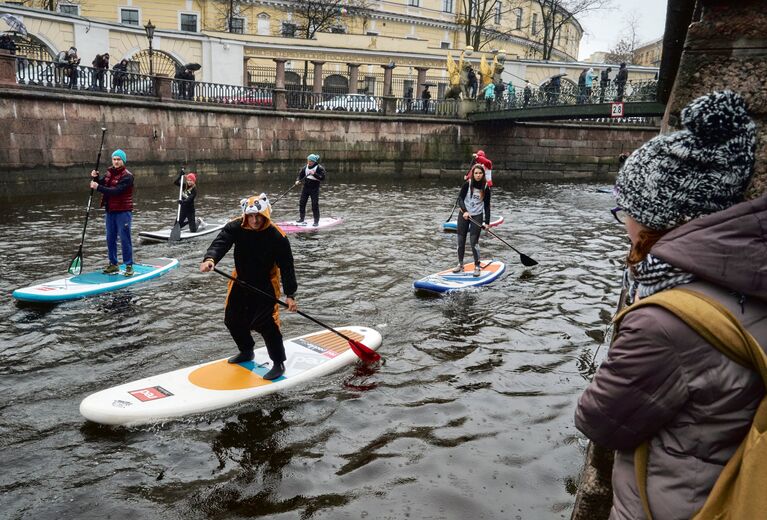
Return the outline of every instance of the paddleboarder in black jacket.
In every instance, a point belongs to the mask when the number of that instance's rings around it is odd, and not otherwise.
[[[311,198],[313,218],[313,226],[318,226],[320,217],[319,205],[318,201],[319,197],[320,184],[325,178],[326,172],[323,166],[319,164],[320,156],[316,154],[310,154],[307,158],[307,163],[300,172],[296,181],[296,185],[303,181],[304,185],[300,198],[299,207],[299,223],[304,223],[307,199]]]
[[[183,177],[185,181],[186,187],[182,192],[179,202],[180,206],[179,226],[182,228],[188,224],[189,229],[192,233],[197,232],[200,223],[195,216],[195,199],[197,194],[196,177],[196,173],[189,173],[185,175],[182,169],[174,183],[176,186],[180,186]]]
[[[470,231],[470,243],[475,264],[473,276],[477,277],[481,275],[479,248],[478,243],[481,229],[487,229],[490,221],[490,203],[491,193],[489,185],[485,178],[485,168],[480,164],[475,164],[471,170],[471,178],[464,183],[459,194],[458,203],[461,210],[458,215],[457,224],[458,256],[459,263],[453,271],[455,274],[464,271],[463,264],[467,231]],[[481,228],[470,220],[483,224]]]
[[[241,200],[243,214],[226,225],[210,245],[200,266],[200,272],[210,272],[234,245],[235,269],[232,276],[277,298],[280,298],[280,280],[285,293],[289,311],[296,312],[297,306],[294,298],[297,288],[293,257],[289,241],[284,234],[270,219],[271,208],[265,194]],[[273,366],[262,378],[268,380],[276,379],[284,374],[286,356],[279,324],[279,306],[272,300],[249,291],[230,281],[225,308],[225,323],[241,353],[228,359],[229,363],[241,363],[254,360],[254,342],[251,330],[261,333]]]

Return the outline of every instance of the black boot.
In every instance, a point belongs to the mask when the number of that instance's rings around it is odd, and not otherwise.
[[[229,358],[227,363],[236,364],[251,361],[254,359],[254,353],[252,352],[247,353],[241,352],[236,355]]]
[[[271,369],[264,375],[262,376],[264,380],[273,380],[278,378],[282,376],[285,370],[284,363],[280,362],[281,363],[275,363]]]

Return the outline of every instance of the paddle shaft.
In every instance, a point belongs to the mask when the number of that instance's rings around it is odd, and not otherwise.
[[[297,184],[293,183],[290,188],[283,193],[272,201],[271,200],[270,205],[273,205],[282,198],[290,192]]]
[[[78,250],[78,254],[76,258],[82,254],[82,250],[88,222],[92,202],[92,198],[95,190],[91,187],[85,214],[85,219],[84,226],[82,231],[81,240]],[[100,164],[101,157],[102,153],[106,130],[106,128],[102,128],[102,133],[100,145],[94,170],[98,171]]]
[[[485,231],[506,245],[520,255],[523,264],[530,266],[539,263],[526,255],[522,253],[509,243],[489,229],[489,225],[485,230]],[[469,221],[478,226],[482,228],[482,224],[469,217]]]
[[[262,295],[281,305],[286,308],[290,307],[287,303],[260,289],[234,277],[214,267],[213,271],[252,291]],[[294,311],[304,317],[350,342],[354,342],[356,341],[330,326],[311,316],[299,310]]]
[[[180,220],[181,206],[182,202],[183,188],[185,180],[185,170],[182,166],[181,171],[181,176],[179,184],[179,188],[178,205],[176,222],[177,224]]]

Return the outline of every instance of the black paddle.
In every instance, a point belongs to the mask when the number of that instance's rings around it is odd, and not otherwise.
[[[348,342],[351,349],[364,363],[369,364],[373,363],[379,360],[381,356],[376,352],[362,343],[351,338],[311,316],[301,311],[297,310],[298,314],[308,319],[343,338]],[[214,267],[213,271],[246,288],[254,292],[264,296],[285,307],[289,307],[287,303],[262,290],[236,278]]]
[[[538,262],[526,255],[522,253],[507,242],[499,236],[493,232],[488,227],[485,231],[494,237],[498,239],[510,248],[520,255],[520,260],[522,264],[529,267],[534,266],[538,264]],[[469,220],[477,226],[482,227],[482,224],[476,221],[470,217]]]
[[[298,185],[297,183],[293,183],[290,188],[283,193],[272,201],[270,201],[270,205],[273,205],[279,200],[289,193],[294,187]]]
[[[451,220],[455,210],[458,205],[458,201],[460,197],[461,196],[457,196],[454,205],[448,218],[445,222],[450,222],[450,220]]]
[[[91,187],[86,209],[84,226],[82,231],[81,240],[78,250],[75,256],[69,264],[68,272],[73,275],[78,276],[82,271],[82,267],[83,263],[82,254],[84,239],[88,222],[94,188]],[[101,127],[102,133],[100,145],[96,163],[94,170],[98,172],[104,142],[105,134],[107,130],[105,127]]]
[[[169,241],[172,242],[179,242],[181,233],[180,218],[181,207],[182,201],[183,187],[185,179],[185,170],[182,166],[181,171],[181,175],[179,185],[178,207],[177,212],[177,216],[172,230],[170,234]]]

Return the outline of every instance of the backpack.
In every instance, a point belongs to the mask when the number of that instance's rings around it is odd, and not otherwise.
[[[702,508],[693,516],[693,520],[733,520],[763,518],[767,507],[767,495],[763,492],[767,484],[767,396],[760,402],[749,430],[737,450],[722,470]],[[618,314],[614,320],[617,326],[626,313],[636,308],[648,305],[657,305],[670,312],[693,329],[715,348],[737,363],[758,371],[767,387],[767,356],[756,341],[727,309],[718,302],[698,292],[686,289],[677,288],[660,292],[643,299]],[[646,441],[636,448],[634,456],[635,474],[644,511],[648,519],[653,520],[649,506],[646,483],[649,445]]]

